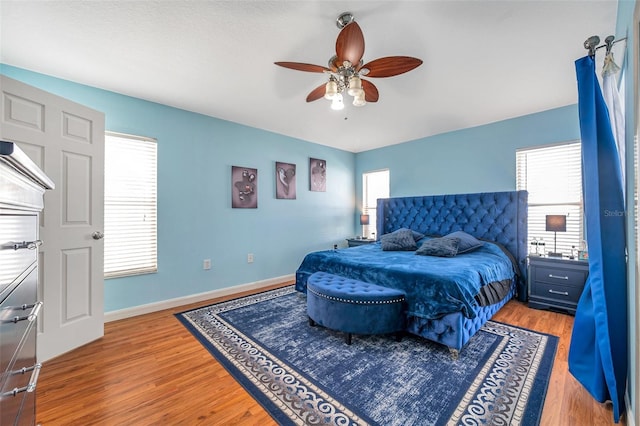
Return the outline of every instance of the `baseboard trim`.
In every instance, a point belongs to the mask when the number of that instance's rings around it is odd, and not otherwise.
[[[259,290],[263,288],[278,284],[283,284],[295,279],[295,274],[282,276],[268,279],[215,290],[153,303],[113,311],[105,312],[104,317],[104,323],[123,319],[189,304],[203,301],[220,297],[225,297],[247,291]]]

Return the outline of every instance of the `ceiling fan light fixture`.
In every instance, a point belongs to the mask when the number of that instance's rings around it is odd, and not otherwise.
[[[353,102],[352,104],[357,107],[360,107],[366,105],[365,95],[364,90],[360,89],[360,91],[356,96],[355,94]]]
[[[347,91],[347,93],[351,96],[357,96],[362,90],[362,82],[359,76],[357,74],[352,76],[349,79],[349,87]]]
[[[324,98],[330,100],[334,99],[334,98],[337,94],[338,90],[337,81],[336,83],[335,79],[331,78],[326,84],[325,89],[325,93]]]
[[[344,109],[344,105],[343,98],[342,94],[338,93],[332,98],[331,109],[334,110],[338,111]]]

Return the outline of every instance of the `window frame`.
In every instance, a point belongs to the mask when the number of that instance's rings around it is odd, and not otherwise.
[[[363,225],[363,236],[368,237],[375,237],[377,226],[377,198],[388,198],[390,195],[390,172],[388,168],[364,172],[362,173],[362,213],[368,215],[369,215],[369,225]],[[376,177],[381,177],[386,175],[386,190],[375,190],[374,194],[369,195],[371,185],[370,180]]]
[[[157,205],[158,200],[157,177],[158,144],[156,139],[142,136],[106,131],[105,136],[105,195],[104,199],[105,237],[104,279],[110,279],[158,272],[158,228]],[[114,194],[115,185],[132,191],[127,194]],[[113,221],[117,216],[130,218],[125,225],[121,223],[115,225]],[[118,155],[110,159],[109,150],[118,149]],[[112,210],[116,205],[121,207],[120,211]],[[119,142],[117,147],[111,146],[115,141]],[[113,171],[117,171],[118,175],[114,176]],[[117,159],[117,163],[113,164],[113,159]],[[142,221],[139,216],[141,212],[143,216]],[[134,214],[139,214],[136,220]],[[134,147],[132,143],[139,144]],[[122,248],[127,247],[128,251]]]
[[[516,149],[516,190],[529,190],[528,207],[528,245],[533,252],[533,239],[545,241],[545,254],[556,251],[562,253],[564,257],[571,255],[572,246],[579,250],[584,248],[584,212],[582,186],[581,140],[576,140],[564,142]],[[567,231],[555,233],[545,230],[545,215],[567,214]],[[531,188],[529,179],[536,179],[531,174],[545,173],[545,166],[548,173],[555,174],[556,180],[549,180],[547,190],[551,195],[542,195],[541,185],[536,188]],[[566,155],[568,163],[563,165],[561,157],[545,158],[544,151],[549,155]],[[556,188],[559,182],[566,183],[566,189]],[[528,164],[531,160],[542,162],[534,165]],[[566,198],[557,195],[565,191]],[[557,237],[557,249],[554,248],[554,242]],[[528,153],[538,157],[527,157]]]

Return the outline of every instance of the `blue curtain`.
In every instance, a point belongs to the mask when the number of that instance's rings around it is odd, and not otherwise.
[[[625,215],[620,163],[607,109],[595,71],[594,58],[587,56],[576,61],[578,87],[580,127],[582,142],[583,183],[587,241],[589,256],[589,275],[576,312],[569,354],[569,371],[591,394],[599,402],[612,401],[614,421],[618,422],[624,410],[624,398],[627,376],[627,300]]]

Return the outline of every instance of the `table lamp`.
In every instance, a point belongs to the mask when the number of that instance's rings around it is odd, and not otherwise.
[[[363,239],[365,239],[368,237],[365,235],[364,226],[369,225],[369,219],[370,219],[368,214],[361,214],[360,217],[360,223],[363,228]]]
[[[546,231],[550,231],[554,232],[554,251],[547,254],[551,257],[562,257],[562,253],[557,253],[557,232],[566,232],[566,215],[546,215]]]

